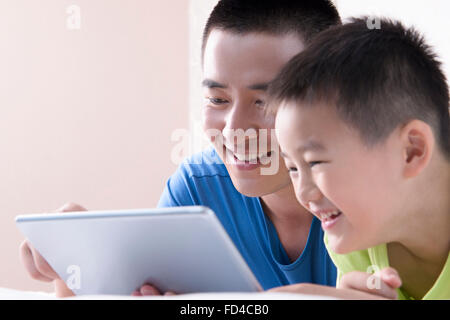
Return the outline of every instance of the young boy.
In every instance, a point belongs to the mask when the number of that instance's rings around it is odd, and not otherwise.
[[[446,80],[434,53],[414,29],[406,29],[398,22],[380,19],[381,30],[368,28],[368,19],[362,18],[345,25],[334,27],[318,35],[309,47],[290,61],[271,85],[269,93],[272,97],[272,110],[277,107],[276,126],[278,139],[299,202],[321,220],[329,253],[338,268],[341,282],[344,274],[361,275],[391,267],[399,273],[381,279],[396,290],[400,299],[450,299],[450,197],[449,93]],[[366,281],[368,292],[376,282]]]

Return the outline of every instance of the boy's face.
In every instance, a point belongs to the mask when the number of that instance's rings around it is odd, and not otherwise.
[[[276,122],[277,137],[299,202],[321,220],[323,228],[327,233],[330,246],[336,253],[345,253],[356,250],[361,250],[387,241],[395,236],[395,231],[401,224],[402,209],[399,201],[403,196],[399,187],[402,182],[401,171],[401,148],[397,130],[383,142],[369,148],[363,142],[358,133],[339,118],[334,107],[322,105],[308,106],[298,106],[293,103],[285,103],[277,113]]]
[[[276,141],[271,141],[270,129],[274,129],[274,117],[268,117],[265,113],[266,91],[268,83],[273,80],[281,69],[290,59],[304,48],[303,42],[296,36],[292,35],[277,36],[261,33],[236,34],[231,32],[214,29],[209,36],[204,50],[203,73],[203,82],[205,102],[203,113],[203,127],[206,132],[215,132],[219,138],[211,135],[216,150],[224,162],[235,187],[242,193],[248,196],[261,196],[275,192],[287,187],[291,187],[289,177],[281,159]],[[239,133],[253,128],[256,136],[249,135],[240,141],[235,138]],[[265,153],[257,146],[263,137],[267,139],[268,148]],[[249,140],[256,142],[253,147]],[[245,163],[245,159],[250,160]]]

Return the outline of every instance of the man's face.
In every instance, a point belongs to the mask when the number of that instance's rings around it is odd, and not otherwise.
[[[295,190],[298,201],[322,221],[322,227],[327,233],[330,246],[336,253],[346,253],[367,248],[388,241],[394,234],[399,225],[396,218],[401,216],[401,207],[398,199],[402,197],[399,186],[402,182],[401,169],[401,147],[395,131],[386,141],[368,148],[363,142],[358,132],[350,127],[339,118],[334,107],[322,105],[310,106],[298,106],[293,103],[285,103],[277,114],[275,124],[279,144]]]
[[[210,137],[217,152],[225,164],[235,187],[242,193],[248,196],[260,196],[275,192],[290,185],[288,174],[280,159],[278,146],[271,131],[274,127],[274,118],[265,114],[266,91],[268,83],[273,79],[287,62],[304,48],[302,41],[296,36],[292,35],[277,36],[261,33],[251,33],[240,35],[231,32],[214,29],[210,34],[204,51],[203,74],[203,82],[205,102],[203,113],[203,127]],[[243,132],[249,133],[244,138]]]

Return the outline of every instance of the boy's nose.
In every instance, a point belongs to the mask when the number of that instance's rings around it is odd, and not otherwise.
[[[310,202],[317,202],[322,199],[322,194],[318,188],[316,187],[314,183],[310,182],[300,182],[300,183],[297,194],[297,198],[302,205],[309,210],[310,206]]]

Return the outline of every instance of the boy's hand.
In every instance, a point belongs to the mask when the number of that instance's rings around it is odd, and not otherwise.
[[[20,257],[28,273],[33,279],[48,282],[54,281],[55,283],[56,294],[58,297],[74,295],[72,291],[68,288],[53,269],[34,247],[33,247],[26,238],[20,246]],[[55,212],[87,211],[84,207],[69,202]]]
[[[140,288],[132,293],[132,296],[157,296],[161,295],[168,296],[177,295],[173,292],[169,291],[163,294],[155,287],[152,285],[147,283],[143,285]]]
[[[348,300],[380,300],[385,298],[378,295],[375,295],[360,291],[349,289],[338,289],[334,287],[313,284],[307,283],[300,283],[296,284],[273,288],[267,291],[270,292],[280,292],[298,294],[315,295],[333,298]]]
[[[350,272],[342,276],[341,280],[338,287],[340,289],[352,289],[376,295],[389,299],[397,299],[397,293],[396,289],[400,287],[402,283],[399,275],[395,269],[389,267],[381,270],[373,274],[358,271]],[[376,283],[379,285],[372,289],[373,285],[369,285],[370,281],[375,279],[372,277],[378,277]]]

